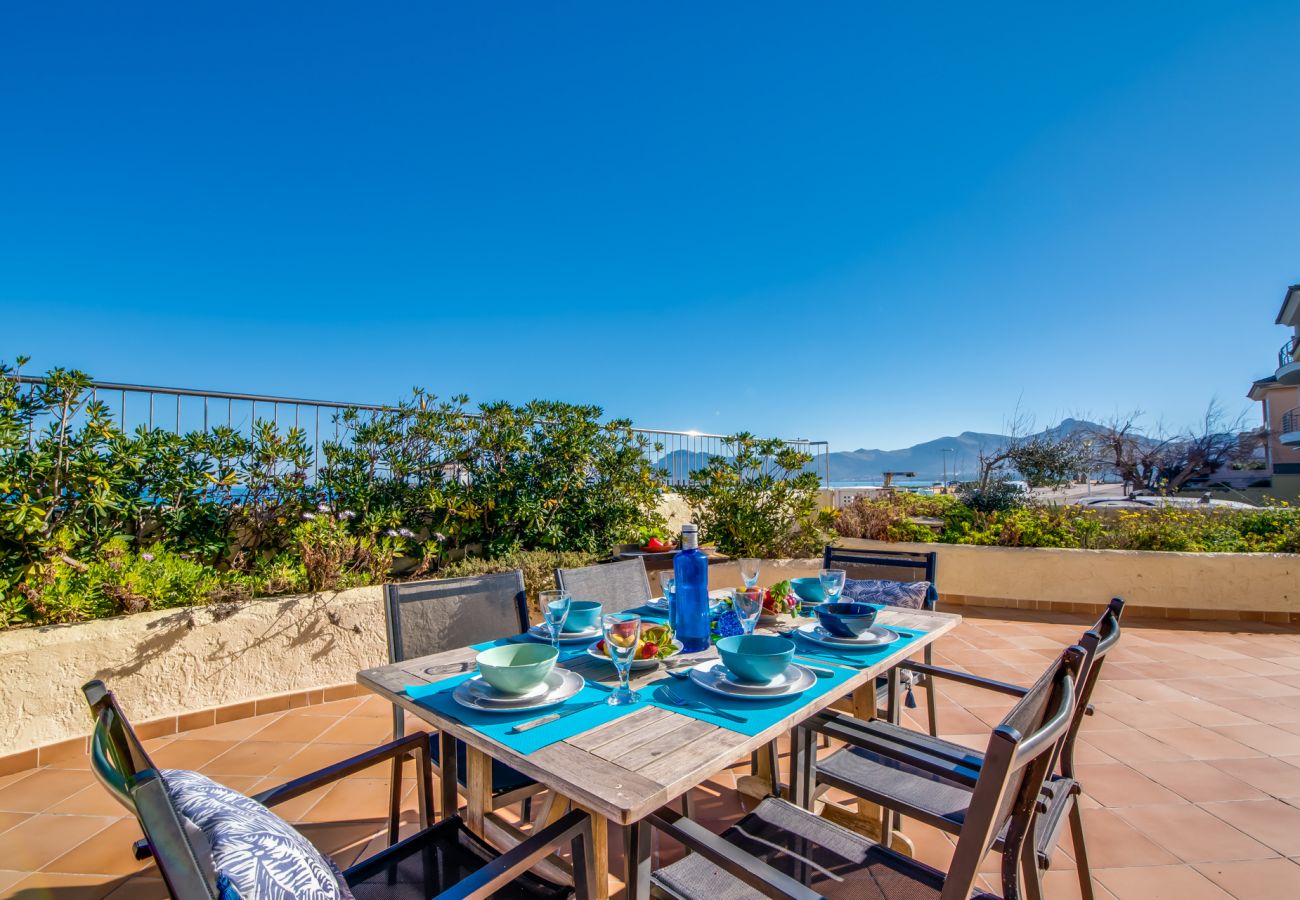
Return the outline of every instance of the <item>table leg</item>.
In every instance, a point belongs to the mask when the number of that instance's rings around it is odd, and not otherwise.
[[[754,753],[751,763],[752,774],[740,776],[736,779],[738,791],[744,795],[757,799],[763,799],[770,795],[779,795],[781,791],[776,763],[776,744],[773,742]]]
[[[440,732],[438,738],[440,742],[440,796],[441,818],[455,815],[459,808],[458,785],[458,759],[456,738],[445,732]]]
[[[624,827],[625,881],[625,895],[628,900],[650,900],[651,851],[651,827],[645,822],[635,822]]]
[[[593,887],[593,900],[609,900],[609,875],[610,871],[609,850],[609,822],[605,817],[590,810],[586,810],[591,817],[592,831],[592,854],[596,877]]]
[[[491,770],[491,757],[470,745],[467,749],[466,798],[466,824],[475,834],[484,835],[484,818],[491,809],[491,793],[492,789]]]

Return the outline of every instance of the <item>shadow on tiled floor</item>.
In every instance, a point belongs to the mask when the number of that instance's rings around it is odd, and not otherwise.
[[[1086,825],[1099,897],[1105,900],[1192,900],[1233,897],[1243,900],[1300,897],[1300,632],[1278,626],[1131,621],[1094,697],[1098,712],[1085,726],[1080,749]],[[92,779],[84,757],[72,756],[50,765],[0,778],[0,898],[159,898],[166,894],[151,863],[136,863],[129,851],[139,829]],[[383,742],[389,737],[390,709],[380,698],[356,698],[216,725],[146,742],[159,765],[198,770],[245,793],[272,786]],[[1083,617],[969,609],[961,627],[936,645],[939,664],[1027,685],[1065,644],[1078,638]],[[276,808],[345,866],[382,845],[388,770],[382,765]],[[941,689],[940,724],[945,735],[979,747],[1009,704],[1005,698],[954,684]],[[719,824],[735,819],[746,805],[733,789],[740,766],[717,776],[696,793],[698,814]],[[921,859],[943,868],[954,846],[948,836],[910,821],[905,826]],[[1071,900],[1080,894],[1069,852],[1061,850],[1047,879],[1048,900]],[[996,887],[997,856],[983,866],[990,887]],[[407,828],[416,821],[407,784]]]

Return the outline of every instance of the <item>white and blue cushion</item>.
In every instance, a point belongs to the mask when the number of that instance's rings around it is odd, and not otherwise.
[[[929,581],[902,582],[874,579],[846,579],[841,596],[841,602],[861,602],[875,605],[919,609],[923,607],[931,585]]]
[[[293,828],[261,804],[198,773],[180,770],[163,770],[162,777],[175,809],[202,831],[211,846],[213,865],[220,878],[221,897],[228,897],[230,888],[243,900],[353,900],[339,868]]]

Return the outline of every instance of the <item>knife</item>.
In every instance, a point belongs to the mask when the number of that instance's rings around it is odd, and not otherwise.
[[[812,672],[819,677],[834,677],[836,673],[834,670],[820,666],[811,664],[812,660],[808,657],[800,656],[796,656],[795,659],[799,660],[799,665],[804,668]]]
[[[509,729],[509,733],[514,734],[523,733],[535,728],[558,720],[573,714],[595,706],[602,705],[603,701],[597,701],[579,705],[562,711],[514,725]]]

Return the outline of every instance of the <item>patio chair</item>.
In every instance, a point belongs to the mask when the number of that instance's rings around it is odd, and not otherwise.
[[[937,605],[938,594],[935,582],[937,554],[933,552],[923,553],[838,547],[829,544],[824,547],[823,567],[844,569],[847,578],[857,580],[871,579],[902,582],[926,581],[929,585],[923,604],[923,609],[934,610]],[[929,732],[934,736],[938,735],[936,694],[933,681],[928,674],[911,673],[907,680],[908,706],[914,705],[912,689],[919,686],[925,689]],[[890,689],[888,679],[883,676],[877,680],[877,708],[889,707]],[[927,645],[923,652],[923,660],[928,665],[933,665],[933,645]]]
[[[1006,851],[1001,868],[1002,894],[1007,898],[1020,898],[1022,876],[1018,862],[1037,815],[1039,790],[1051,766],[1053,749],[1071,725],[1077,679],[1084,654],[1081,648],[1070,647],[1057,659],[992,732],[980,771],[957,773],[973,797],[947,874],[920,863],[786,801],[769,798],[721,835],[665,809],[650,816],[650,824],[675,838],[694,853],[647,875],[652,887],[681,900],[723,900],[755,896],[865,900],[966,900],[971,897],[982,861],[1001,834]],[[979,900],[995,900],[991,894],[978,893]],[[629,874],[638,883],[643,875],[639,871]]]
[[[965,777],[987,765],[985,756],[962,745],[922,734],[882,720],[865,721],[827,711],[805,722],[804,741],[815,731],[850,745],[816,762],[808,746],[791,749],[797,759],[792,776],[797,803],[811,809],[820,786],[833,787],[953,834],[961,834],[974,799]],[[1093,711],[1089,701],[1106,655],[1118,643],[1124,600],[1115,597],[1095,625],[1084,633],[1078,644],[1084,653],[1069,727],[1054,750],[1042,793],[1043,808],[1026,862],[1032,860],[1036,870],[1046,870],[1065,823],[1069,821],[1075,859],[1083,898],[1094,897],[1078,796],[1081,792],[1074,761],[1075,743],[1084,718]],[[931,675],[1021,698],[1029,692],[1025,688],[946,669],[927,667]],[[1031,880],[1029,897],[1039,897]],[[1001,835],[993,848],[1003,850]]]
[[[573,811],[504,854],[477,838],[455,814],[431,824],[434,807],[428,734],[409,735],[248,798],[190,771],[158,769],[135,734],[112,692],[98,679],[82,687],[94,720],[91,750],[91,769],[113,797],[135,816],[145,836],[146,856],[153,855],[171,896],[180,900],[225,898],[231,886],[238,895],[241,880],[259,887],[273,880],[271,896],[298,896],[308,893],[304,886],[332,888],[341,878],[356,898],[560,898],[574,896],[575,890],[529,872],[540,860],[566,845],[571,845],[576,896],[590,897],[595,877],[591,823],[587,814]],[[417,762],[420,832],[398,842],[341,872],[298,832],[267,809],[388,759],[409,756]],[[242,893],[251,900],[261,892]]]
[[[653,599],[644,563],[639,557],[631,559],[576,568],[558,568],[555,572],[556,585],[561,590],[565,590],[576,600],[590,600],[602,602],[604,613],[620,612],[643,606]]]
[[[385,585],[386,629],[390,664],[518,634],[529,629],[529,617],[522,571],[518,570],[494,574]],[[522,817],[531,818],[531,796],[543,790],[535,781],[496,760],[492,767],[493,809],[523,802]],[[393,705],[394,739],[402,737],[405,729],[404,709]],[[463,742],[456,741],[460,784],[464,787],[467,751]],[[400,785],[403,759],[394,757],[392,785]],[[431,741],[434,771],[440,771],[440,741]],[[394,793],[390,816],[394,829],[401,797]]]

